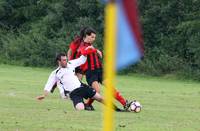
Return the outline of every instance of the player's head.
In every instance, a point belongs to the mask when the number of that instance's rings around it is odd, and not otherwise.
[[[67,57],[65,53],[59,53],[56,57],[56,61],[58,64],[60,66],[64,68],[67,66]]]
[[[80,33],[80,35],[83,41],[87,43],[91,43],[91,44],[95,41],[96,37],[96,32],[93,28],[89,27],[86,27],[82,29]]]

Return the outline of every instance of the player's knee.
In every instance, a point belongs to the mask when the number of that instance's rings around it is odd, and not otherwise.
[[[95,80],[92,84],[92,89],[93,87],[96,91],[96,92],[100,93],[100,86],[98,82],[96,81]]]
[[[94,99],[100,102],[103,102],[103,97],[98,93],[96,93],[93,98]]]
[[[78,110],[84,110],[84,104],[83,103],[79,103],[75,106],[76,110],[80,111]]]

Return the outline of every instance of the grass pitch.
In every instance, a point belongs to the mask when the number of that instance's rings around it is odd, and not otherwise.
[[[70,100],[60,100],[57,89],[54,94],[50,94],[45,100],[40,102],[35,99],[36,96],[41,94],[45,83],[51,71],[50,69],[21,67],[5,65],[0,65],[0,131],[101,131],[102,127],[103,113],[102,106],[95,101],[94,106],[96,110],[94,112],[84,111],[75,111]],[[128,99],[137,99],[144,107],[140,113],[115,113],[115,130],[118,131],[200,131],[200,83],[189,81],[181,81],[169,79],[148,77],[133,75],[135,76],[117,76],[117,88],[122,92],[120,93]]]

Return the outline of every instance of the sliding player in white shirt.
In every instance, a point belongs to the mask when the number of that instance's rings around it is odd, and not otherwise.
[[[78,78],[75,74],[75,68],[85,63],[87,58],[87,57],[83,55],[86,55],[92,52],[97,51],[92,47],[88,47],[88,48],[82,51],[82,55],[77,59],[72,60],[67,62],[67,59],[66,54],[61,53],[56,57],[56,61],[58,62],[59,67],[51,73],[47,82],[45,86],[43,95],[37,97],[38,100],[41,100],[45,98],[49,93],[53,87],[54,84],[59,82],[59,85],[58,85],[60,93],[62,98],[66,98],[68,95],[73,102],[73,103],[76,110],[84,110],[85,108],[83,100],[84,97],[86,99],[91,98],[96,100],[99,102],[104,103],[103,97],[92,88],[80,82]],[[121,109],[120,109],[115,106],[114,107],[116,111],[121,111]]]

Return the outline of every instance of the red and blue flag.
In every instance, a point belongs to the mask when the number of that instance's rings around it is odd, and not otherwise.
[[[116,61],[116,67],[117,69],[121,69],[127,67],[127,66],[135,63],[140,60],[140,59],[143,55],[143,42],[140,25],[139,22],[137,6],[137,1],[135,0],[117,0],[117,42]]]
[[[117,25],[116,44],[116,69],[119,70],[124,68],[139,61],[143,55],[144,50],[143,45],[143,41],[142,37],[141,28],[139,21],[138,11],[137,4],[137,0],[115,0],[115,2],[117,9]],[[104,2],[109,2],[109,0],[104,0]]]

